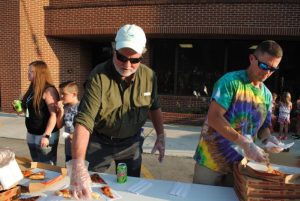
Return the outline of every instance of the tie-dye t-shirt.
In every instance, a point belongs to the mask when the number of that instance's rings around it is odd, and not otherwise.
[[[224,116],[233,128],[241,134],[246,135],[244,134],[251,135],[255,140],[258,130],[261,128],[265,128],[269,126],[271,122],[271,115],[272,97],[271,93],[266,86],[262,82],[260,88],[254,87],[250,82],[246,70],[242,70],[240,71],[236,71],[225,74],[222,78],[217,81],[213,89],[212,100],[214,100],[226,110],[226,112]],[[197,163],[220,173],[228,173],[232,172],[233,163],[242,159],[242,156],[231,146],[235,144],[225,138],[208,125],[206,120],[203,125],[199,142],[194,157]]]

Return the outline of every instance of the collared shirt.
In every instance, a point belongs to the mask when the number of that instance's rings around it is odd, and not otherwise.
[[[85,92],[79,106],[77,115],[74,122],[82,125],[88,129],[90,133],[96,133],[119,138],[126,138],[137,134],[147,119],[148,111],[160,108],[157,92],[157,78],[154,72],[145,65],[141,64],[134,75],[133,79],[128,83],[121,79],[121,77],[113,65],[112,58],[106,62],[98,65],[94,69],[91,73],[85,87]]]
[[[271,93],[263,83],[261,88],[257,88],[250,83],[246,70],[242,70],[240,71],[236,71],[225,74],[221,79],[217,81],[214,87],[212,98],[214,100],[226,110],[224,117],[234,129],[242,135],[251,135],[253,139],[256,139],[259,128],[266,128],[270,126],[271,118],[272,97]],[[208,125],[207,119],[202,128],[200,141],[199,142],[194,157],[197,163],[209,168],[215,171],[223,173],[228,173],[232,172],[233,163],[240,161],[243,157],[234,149],[235,144],[225,138],[219,133]]]

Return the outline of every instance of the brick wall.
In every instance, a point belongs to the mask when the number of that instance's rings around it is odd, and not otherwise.
[[[299,40],[300,32],[300,2],[296,0],[201,0],[197,1],[181,0],[176,1],[168,0],[148,1],[144,0],[134,1],[106,0],[50,0],[30,1],[22,0],[0,1],[0,24],[1,28],[0,37],[0,53],[1,57],[0,66],[0,91],[2,111],[12,112],[10,104],[13,99],[18,98],[19,94],[25,92],[29,84],[27,77],[28,62],[38,59],[43,59],[48,63],[56,86],[62,81],[73,79],[79,83],[82,91],[82,85],[91,69],[92,61],[89,44],[84,41],[90,37],[95,37],[113,40],[115,33],[120,26],[126,23],[134,23],[143,27],[150,42],[146,45],[149,50],[145,56],[144,63],[149,65],[152,59],[151,50],[151,38],[242,38],[265,38],[269,36],[283,40]],[[204,102],[194,97],[183,97],[161,96],[162,107],[165,112],[172,112],[171,116],[182,117],[183,113],[175,114],[184,110],[192,115],[189,110],[205,110]]]
[[[164,123],[179,124],[200,125],[202,124],[208,110],[208,106],[209,98],[204,97],[186,96],[177,96],[159,95],[161,106],[163,113],[163,115]]]
[[[20,46],[20,42],[19,35],[20,31],[19,22],[19,1],[11,1],[9,4],[5,1],[0,1],[0,25],[1,29],[0,36],[0,53],[1,57],[0,66],[0,87],[1,107],[7,109],[10,105],[13,99],[18,98],[20,91],[21,80],[20,62],[20,57],[17,56],[19,52]]]
[[[299,38],[300,32],[300,23],[299,19],[300,5],[299,1],[270,1],[247,0],[241,1],[218,1],[209,4],[208,1],[179,1],[179,3],[174,3],[174,1],[148,1],[124,1],[107,1],[103,2],[99,1],[88,1],[84,3],[79,3],[79,1],[67,1],[63,3],[59,3],[59,1],[52,1],[51,6],[46,8],[46,18],[50,20],[45,23],[47,35],[64,36],[70,36],[79,34],[94,35],[105,34],[109,35],[115,33],[118,27],[126,23],[134,23],[143,27],[149,37],[182,37],[189,33],[191,37],[198,37],[212,34],[219,37],[240,37],[275,36],[294,37]],[[116,4],[122,4],[120,7]]]

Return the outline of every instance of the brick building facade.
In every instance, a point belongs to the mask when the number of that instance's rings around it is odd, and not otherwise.
[[[154,40],[203,40],[207,39],[222,40],[262,40],[267,38],[294,43],[299,47],[300,41],[300,2],[296,0],[218,0],[211,1],[205,0],[192,1],[188,0],[159,0],[155,1],[139,0],[128,1],[114,0],[38,0],[14,0],[0,2],[0,23],[1,28],[0,37],[0,77],[0,87],[1,111],[12,113],[11,102],[25,92],[28,86],[27,73],[28,65],[32,60],[43,59],[49,64],[56,87],[62,81],[73,79],[82,85],[95,62],[94,53],[94,43],[101,43],[106,44],[113,40],[117,29],[125,23],[136,24],[142,27],[146,33],[148,39],[147,46],[148,50],[143,61],[150,66],[156,62]],[[180,103],[184,107],[198,107],[205,108],[208,100],[190,96],[177,96],[161,94],[163,110],[171,112],[177,112],[175,104]],[[196,121],[204,115],[195,116]],[[175,116],[171,115],[174,121]]]

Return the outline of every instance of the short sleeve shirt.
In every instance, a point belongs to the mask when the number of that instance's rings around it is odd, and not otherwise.
[[[265,128],[269,126],[271,122],[272,94],[262,82],[260,88],[253,86],[250,82],[246,70],[242,70],[240,71],[236,71],[225,74],[221,79],[217,81],[213,89],[212,100],[214,100],[226,110],[224,117],[236,131],[243,135],[251,135],[255,141],[257,133],[260,128]],[[242,156],[232,147],[233,143],[225,138],[220,134],[208,125],[206,120],[202,128],[201,135],[194,157],[197,163],[218,172],[225,173],[232,172],[233,163],[242,159]]]
[[[85,92],[81,100],[75,122],[84,126],[88,129],[90,133],[96,133],[118,138],[126,138],[137,134],[147,119],[148,111],[160,108],[157,92],[157,78],[154,72],[145,65],[141,64],[135,73],[131,83],[126,83],[115,69],[112,60],[98,65],[91,73],[85,87]]]
[[[73,124],[74,118],[76,115],[78,111],[78,107],[79,103],[74,105],[73,106],[69,104],[64,106],[64,126],[65,132],[70,133],[74,133],[74,126]]]

